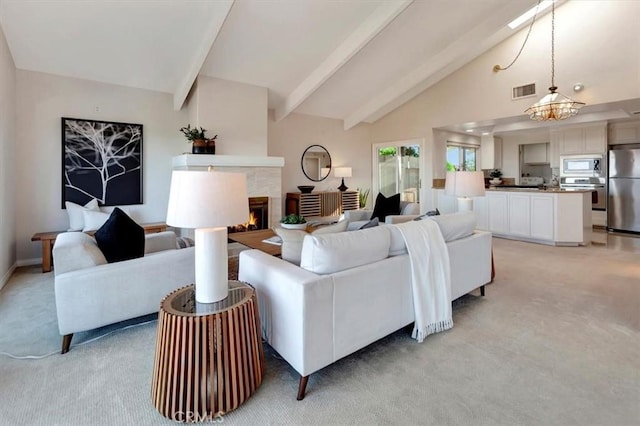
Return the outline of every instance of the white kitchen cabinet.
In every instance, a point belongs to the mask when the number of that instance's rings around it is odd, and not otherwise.
[[[535,239],[548,240],[554,240],[554,196],[550,194],[536,194],[531,196],[531,213],[530,236]]]
[[[487,196],[481,197],[473,197],[473,210],[476,215],[477,225],[477,229],[484,230],[489,230],[489,220],[488,207]]]
[[[446,214],[456,212],[457,208],[457,201],[455,196],[446,195],[444,189],[434,189],[436,196],[436,201],[435,205],[441,214]]]
[[[508,192],[486,192],[489,223],[489,229],[491,232],[509,234],[508,215]]]
[[[607,129],[606,124],[602,125],[594,126],[589,126],[584,128],[584,154],[599,153],[606,153],[607,149]]]
[[[607,133],[606,122],[598,122],[600,123],[565,128],[555,129],[551,131],[552,141],[558,144],[558,155],[564,155],[605,153],[607,149]],[[553,164],[559,164],[559,161],[556,163],[554,158]]]
[[[613,123],[609,124],[608,141],[608,145],[625,144],[636,143],[640,142],[640,121],[634,121],[630,122]]]
[[[550,136],[549,157],[549,163],[551,168],[560,168],[560,162],[559,158],[560,154],[560,140],[559,142],[560,137],[559,133],[555,132],[551,132]]]
[[[510,193],[508,196],[508,225],[509,233],[513,235],[526,237],[530,236],[531,218],[531,196],[526,193]]]
[[[525,164],[549,164],[549,144],[545,143],[537,143],[535,144],[529,144],[523,145],[523,159]]]
[[[591,196],[589,192],[550,192],[531,190],[526,191],[496,190],[487,191],[489,229],[494,236],[546,244],[575,246],[591,243],[592,222],[591,213]]]
[[[481,136],[480,157],[481,169],[488,170],[498,169],[502,168],[502,139],[490,135]]]

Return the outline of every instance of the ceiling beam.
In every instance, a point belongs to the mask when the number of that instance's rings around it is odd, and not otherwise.
[[[365,46],[406,8],[415,0],[394,0],[382,2],[366,20],[360,25],[313,71],[287,96],[282,106],[275,109],[275,120],[279,121],[291,113]]]
[[[185,68],[184,77],[177,86],[173,96],[173,106],[176,111],[181,109],[212,47],[225,20],[228,15],[235,0],[218,0],[215,5],[220,6],[210,21],[208,26],[205,30],[201,44],[197,46],[191,62]]]
[[[361,122],[374,122],[413,98],[471,61],[502,41],[517,33],[506,25],[530,7],[529,2],[516,1],[510,3],[496,11],[491,17],[476,26],[437,54],[428,58],[421,66],[404,76],[384,90],[379,93],[344,119],[344,129],[348,130]]]

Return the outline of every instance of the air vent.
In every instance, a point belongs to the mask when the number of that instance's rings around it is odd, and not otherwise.
[[[515,87],[512,88],[512,99],[517,99],[534,96],[536,95],[536,90],[535,83],[534,83],[524,85]]]

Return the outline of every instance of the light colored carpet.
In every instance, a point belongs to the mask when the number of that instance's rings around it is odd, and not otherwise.
[[[454,303],[454,328],[416,343],[404,329],[310,376],[306,400],[295,401],[298,374],[266,347],[266,377],[255,395],[235,411],[224,416],[224,424],[410,424],[463,425],[640,425],[640,254],[595,245],[584,248],[559,248],[493,239],[497,277],[483,298],[470,294]],[[150,399],[156,323],[117,332],[87,345],[78,344],[115,327],[75,335],[70,353],[37,360],[14,360],[0,355],[0,425],[171,424],[155,411]],[[0,350],[16,354],[40,354],[58,350],[60,343],[55,316],[52,273],[42,275],[36,267],[20,269],[0,293]]]

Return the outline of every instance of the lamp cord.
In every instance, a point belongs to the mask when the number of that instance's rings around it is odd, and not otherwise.
[[[538,0],[536,7],[536,11],[534,15],[523,43],[520,49],[517,54],[513,60],[509,65],[505,67],[501,67],[500,65],[495,65],[492,70],[495,72],[506,70],[510,68],[517,60],[521,54],[527,42],[537,17],[538,11],[541,1],[542,0]],[[552,62],[553,60],[553,51],[552,53]],[[554,42],[552,41],[552,46]],[[552,36],[552,40],[553,40],[553,35]]]
[[[153,319],[145,322],[133,324],[120,328],[112,330],[104,334],[79,343],[73,346],[79,346],[90,343],[108,336],[114,333],[126,330],[132,328],[142,326],[157,321],[157,319]],[[15,359],[19,360],[42,359],[56,354],[60,354],[60,349],[43,355],[26,355],[22,356],[0,351],[0,356],[4,356]]]
[[[552,12],[551,10],[552,16],[551,25],[552,29],[551,38],[551,86],[550,90],[554,91],[557,89],[555,85],[555,34],[554,36],[555,30],[555,1],[552,1]]]

